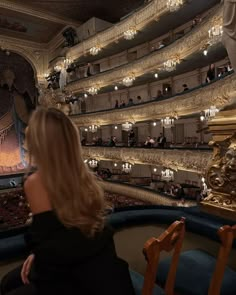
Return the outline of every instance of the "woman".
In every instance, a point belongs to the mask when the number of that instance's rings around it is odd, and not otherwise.
[[[69,118],[60,111],[55,109],[47,109],[39,108],[32,114],[26,136],[30,165],[37,166],[37,171],[29,176],[24,185],[25,192],[33,215],[33,221],[31,226],[32,246],[32,254],[28,257],[23,266],[11,272],[3,278],[1,285],[1,295],[55,294],[59,295],[70,294],[118,294],[133,294],[133,289],[129,274],[127,263],[117,257],[111,231],[104,223],[104,198],[103,193],[95,178],[88,170],[83,161],[78,131]]]

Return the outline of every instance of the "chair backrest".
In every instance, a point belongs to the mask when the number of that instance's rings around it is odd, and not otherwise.
[[[232,247],[233,242],[236,237],[236,226],[230,227],[232,226],[224,225],[226,226],[222,226],[218,231],[218,234],[220,238],[221,244],[218,254],[215,269],[213,274],[208,292],[208,295],[220,295],[221,293],[221,287],[224,276],[225,269],[227,264],[229,255]]]
[[[146,273],[145,274],[142,295],[152,295],[152,291],[154,287],[156,278],[157,269],[161,251],[165,251],[169,252],[173,250],[172,259],[168,275],[165,287],[165,295],[174,295],[174,287],[177,268],[179,258],[182,246],[185,233],[185,218],[181,218],[181,221],[176,221],[170,225],[168,229],[157,238],[152,238],[147,241],[144,246],[143,252],[145,257],[147,261]]]

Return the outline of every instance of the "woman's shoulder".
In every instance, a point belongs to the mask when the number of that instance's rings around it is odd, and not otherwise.
[[[40,172],[36,172],[32,174],[25,180],[24,186],[24,190],[31,209],[33,214],[35,214],[50,210],[51,210],[51,206],[49,196],[47,191],[42,181],[42,179],[39,173]]]

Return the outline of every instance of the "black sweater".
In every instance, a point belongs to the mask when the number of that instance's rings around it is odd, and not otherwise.
[[[134,293],[130,277],[127,263],[117,257],[113,239],[112,231],[107,227],[104,228],[103,232],[99,233],[92,239],[85,237],[78,228],[73,228],[69,229],[63,226],[52,211],[48,211],[34,216],[31,228],[31,234],[33,247],[33,251],[35,258],[30,277],[31,281],[35,284],[41,295],[52,294],[62,295],[77,294],[90,295],[95,294],[100,295],[121,295],[133,295]]]

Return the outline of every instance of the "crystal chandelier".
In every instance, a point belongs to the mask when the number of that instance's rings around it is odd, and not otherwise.
[[[96,168],[98,165],[98,161],[93,159],[91,160],[89,160],[88,163],[91,168]]]
[[[73,61],[69,58],[65,58],[63,62],[64,62],[64,67],[67,69],[70,65],[72,62]]]
[[[128,132],[132,130],[132,125],[133,127],[132,123],[127,122],[123,124],[122,125],[122,130]]]
[[[96,133],[98,129],[98,126],[96,125],[93,125],[89,126],[89,131],[93,133]]]
[[[127,87],[128,87],[132,86],[135,79],[134,77],[125,77],[122,81],[123,85]]]
[[[183,4],[184,1],[182,0],[167,0],[167,6],[170,12],[174,12],[180,9]]]
[[[172,181],[174,181],[174,173],[173,171],[169,169],[165,169],[164,171],[161,171],[161,180],[169,182]]]
[[[219,111],[220,110],[215,107],[217,106],[211,106],[210,108],[205,110],[204,113],[204,115],[201,115],[200,118],[201,121],[205,121],[205,120],[207,121],[212,118],[216,116],[216,115]]]
[[[223,29],[222,25],[216,24],[208,31],[209,37],[209,44],[212,45],[213,45],[220,42],[222,38],[223,33]]]
[[[88,93],[91,95],[96,95],[97,94],[99,89],[95,87],[91,87],[88,89]]]
[[[134,39],[134,38],[137,33],[137,31],[135,27],[131,27],[126,31],[124,33],[124,37],[126,40],[130,40]]]
[[[175,71],[176,69],[176,67],[179,62],[179,60],[177,59],[169,59],[171,60],[166,60],[168,61],[164,62],[163,66],[165,71],[170,72]]]
[[[124,163],[123,165],[122,163],[122,171],[123,171],[128,174],[129,173],[130,173],[132,169],[132,165],[128,163]]]
[[[174,123],[175,119],[173,118],[167,117],[163,119],[161,119],[161,121],[162,127],[167,128],[169,128],[174,127]]]
[[[91,55],[95,56],[101,51],[101,47],[98,45],[95,46],[91,48],[90,49],[89,51]]]

